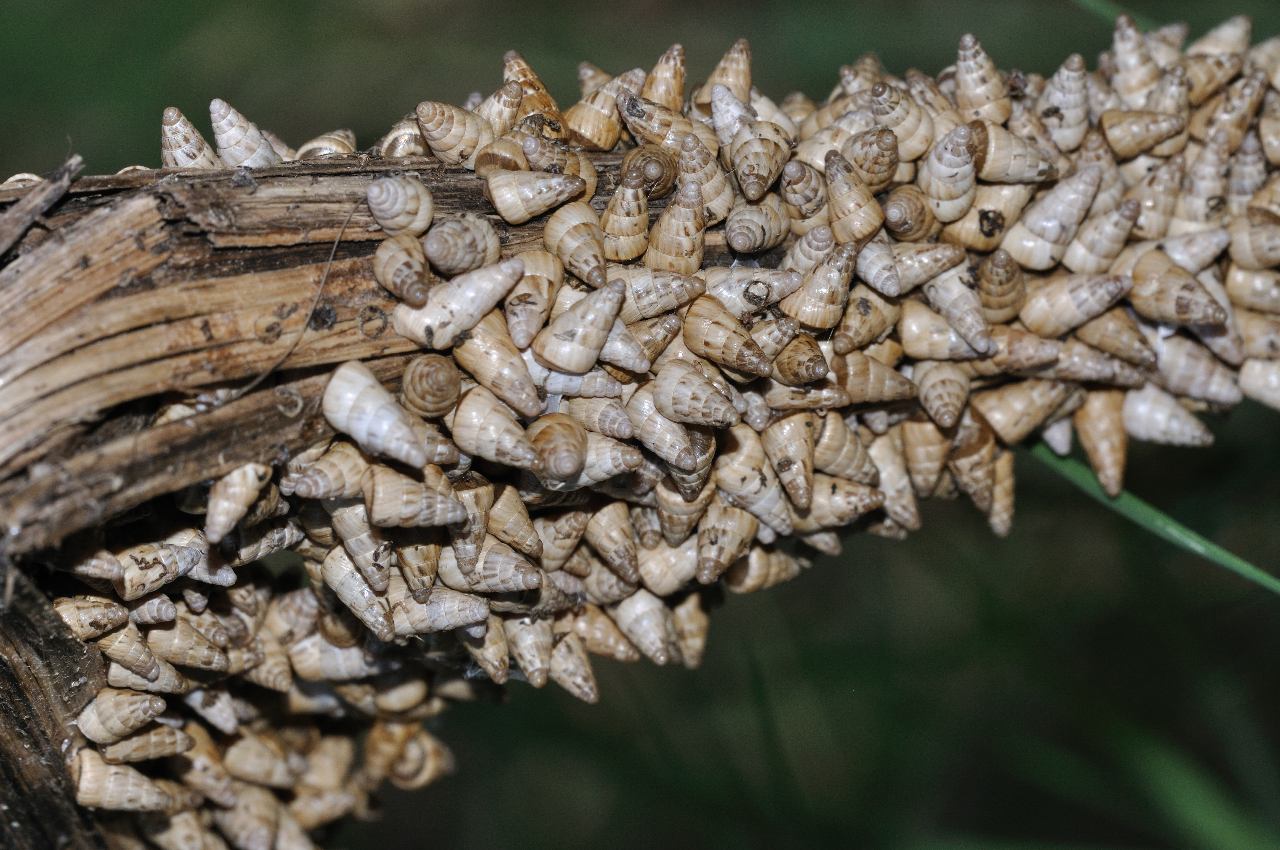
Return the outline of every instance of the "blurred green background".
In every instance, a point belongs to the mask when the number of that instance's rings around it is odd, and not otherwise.
[[[0,173],[50,170],[72,149],[84,155],[90,172],[105,173],[133,163],[158,165],[159,121],[164,106],[176,105],[206,129],[208,100],[220,96],[294,145],[334,127],[352,127],[362,144],[369,144],[419,101],[429,98],[459,102],[473,89],[488,93],[499,85],[501,54],[512,47],[521,50],[565,106],[577,99],[576,64],[587,58],[613,72],[651,64],[672,41],[686,47],[690,82],[701,80],[735,37],[752,41],[754,79],[776,99],[793,88],[821,98],[834,86],[837,67],[872,49],[893,69],[915,66],[933,72],[951,63],[959,35],[972,30],[1002,66],[1050,72],[1072,51],[1091,59],[1109,44],[1112,2],[987,2],[983,0],[833,0],[676,2],[672,0],[578,0],[481,3],[452,0],[276,0],[272,2],[157,2],[153,0],[5,0],[0,25],[0,106],[9,130],[0,144]],[[1233,0],[1229,4],[1143,0],[1124,7],[1149,21],[1187,20],[1197,33],[1229,13],[1251,13],[1268,36],[1280,29],[1276,0]]]
[[[904,544],[859,536],[793,584],[753,597],[731,599],[714,613],[709,656],[699,672],[597,662],[603,705],[583,706],[560,691],[514,686],[508,705],[468,705],[446,715],[437,730],[459,756],[460,773],[418,795],[389,793],[381,822],[346,826],[331,841],[336,848],[466,847],[835,846],[925,848],[1280,847],[1279,599],[1149,536],[1083,495],[1024,452],[1018,460],[1018,514],[1012,538],[999,542],[965,502],[927,503],[924,530]],[[369,2],[171,3],[6,0],[0,31],[0,113],[6,117],[0,174],[51,169],[72,149],[84,155],[91,173],[157,161],[161,109],[176,104],[205,128],[204,104],[219,95],[295,144],[328,128],[351,126],[365,145],[424,97],[454,101],[497,86],[502,51],[520,48],[566,105],[574,99],[576,62],[587,58],[613,71],[650,63],[674,40],[688,49],[691,81],[701,79],[734,37],[751,39],[756,81],[775,98],[796,87],[818,98],[832,87],[836,66],[872,49],[893,69],[949,65],[959,34],[973,30],[1002,66],[1049,72],[1071,51],[1091,58],[1109,43],[1111,3],[950,2],[770,3],[584,2],[501,4],[375,0]],[[1127,475],[1130,489],[1255,564],[1276,571],[1280,520],[1280,415],[1249,403],[1214,424],[1219,443],[1209,452],[1135,446]],[[1272,0],[1237,0],[1226,6],[1176,0],[1126,5],[1149,21],[1187,20],[1196,34],[1229,13],[1251,13],[1260,38],[1280,32],[1280,7]]]

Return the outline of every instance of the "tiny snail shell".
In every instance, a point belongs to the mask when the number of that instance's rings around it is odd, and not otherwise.
[[[358,362],[350,361],[337,368],[326,387],[322,404],[324,416],[335,429],[350,436],[363,448],[373,454],[388,456],[418,468],[426,463],[426,454],[414,431],[412,418],[381,385],[367,367]]]
[[[234,168],[239,167],[256,168],[278,164],[283,160],[257,126],[223,100],[216,98],[209,103],[210,118],[219,155],[225,165]]]
[[[377,154],[385,158],[405,158],[425,155],[428,151],[426,143],[421,134],[414,116],[410,114],[394,124],[375,146]]]
[[[622,174],[634,168],[639,168],[643,177],[643,184],[647,197],[652,200],[667,196],[674,189],[677,176],[677,163],[675,152],[659,145],[644,144],[627,151],[620,166]]]
[[[432,266],[444,275],[451,276],[469,272],[494,263],[498,260],[501,247],[497,233],[487,219],[471,213],[437,222],[424,237],[423,244],[426,255]]]
[[[168,107],[163,111],[161,135],[161,165],[165,168],[220,168],[224,166],[214,150],[195,127],[177,107]]]
[[[499,170],[487,174],[486,194],[503,219],[511,224],[521,224],[560,205],[584,192],[586,185],[582,179],[576,176],[535,171],[513,171]]]
[[[493,129],[485,118],[452,105],[428,101],[424,101],[416,107],[416,116],[421,134],[431,151],[443,162],[450,165],[460,164],[468,168],[473,168],[477,151],[494,140]]]
[[[327,132],[305,142],[296,149],[296,158],[302,160],[349,154],[354,153],[357,149],[356,137],[352,130],[344,128]]]
[[[434,205],[430,190],[416,177],[403,175],[378,178],[370,183],[366,195],[371,214],[380,227],[390,236],[408,234],[416,237],[426,233],[432,222]]]
[[[426,303],[429,287],[426,277],[426,258],[421,243],[412,233],[402,233],[381,242],[374,255],[373,264],[375,277],[382,286],[405,303],[412,307],[421,307]]]
[[[206,536],[211,544],[220,542],[246,513],[271,475],[271,467],[258,463],[249,463],[238,468],[217,481],[211,489],[205,527]]]

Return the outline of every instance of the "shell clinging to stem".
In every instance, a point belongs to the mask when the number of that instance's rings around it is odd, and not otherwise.
[[[1201,417],[1249,399],[1280,407],[1279,47],[1249,48],[1250,26],[1236,18],[1188,47],[1122,17],[1098,70],[1073,53],[1048,77],[1002,72],[975,35],[960,37],[955,65],[938,76],[889,74],[870,54],[843,68],[823,102],[794,93],[775,102],[753,85],[749,44],[735,42],[706,80],[686,79],[698,62],[674,44],[648,72],[581,66],[582,99],[563,113],[529,62],[514,50],[503,57],[502,84],[460,106],[424,99],[363,155],[348,130],[325,133],[293,151],[220,99],[211,102],[212,146],[176,107],[163,110],[160,163],[167,169],[232,169],[235,187],[338,168],[373,222],[345,248],[357,272],[342,283],[396,299],[386,336],[353,359],[307,333],[308,370],[333,360],[305,446],[290,434],[271,457],[231,457],[154,514],[173,525],[149,540],[140,523],[117,526],[88,552],[62,552],[55,610],[76,638],[107,658],[107,686],[77,714],[78,750],[68,754],[80,802],[125,813],[156,846],[308,847],[307,831],[369,805],[381,781],[417,788],[452,770],[453,757],[422,723],[511,679],[559,686],[588,703],[601,697],[590,656],[697,666],[717,595],[758,591],[799,576],[810,566],[785,543],[838,553],[846,527],[899,538],[922,527],[924,499],[962,497],[1002,536],[1014,520],[1014,446],[1040,436],[1057,450],[1077,439],[1106,493],[1122,490],[1130,441],[1205,447],[1214,439]],[[155,427],[176,430],[205,403],[191,398],[166,410]]]

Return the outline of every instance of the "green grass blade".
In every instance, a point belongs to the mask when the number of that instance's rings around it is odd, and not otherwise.
[[[1144,15],[1138,14],[1126,9],[1123,5],[1112,0],[1073,0],[1074,5],[1082,10],[1110,23],[1120,16],[1126,14],[1130,16],[1141,30],[1145,31],[1154,29],[1159,25]]]
[[[1144,733],[1134,731],[1116,741],[1117,755],[1135,783],[1162,816],[1179,844],[1216,850],[1262,850],[1279,846],[1280,836],[1261,823],[1233,797],[1232,792],[1186,754]]]
[[[1280,579],[1272,575],[1207,539],[1143,500],[1126,491],[1113,499],[1102,490],[1091,470],[1075,459],[1058,457],[1043,443],[1038,443],[1030,450],[1033,456],[1099,502],[1153,534],[1272,592],[1280,595]]]

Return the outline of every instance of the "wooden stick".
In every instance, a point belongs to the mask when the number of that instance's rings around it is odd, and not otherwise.
[[[158,427],[144,428],[31,470],[29,474],[0,483],[0,515],[8,517],[9,528],[18,530],[3,543],[13,555],[53,546],[72,533],[99,525],[103,521],[155,497],[224,474],[251,460],[281,463],[294,452],[334,433],[320,412],[321,395],[328,380],[327,372],[259,388],[232,402]],[[400,355],[365,362],[383,382],[394,389],[410,356]]]
[[[437,220],[464,213],[484,214],[498,231],[506,257],[542,245],[542,219],[511,227],[494,214],[474,174],[427,157],[393,160],[358,155],[288,164],[262,170],[148,171],[79,179],[44,219],[50,228],[28,231],[14,260],[0,270],[0,301],[6,304],[6,321],[0,324],[0,517],[8,537],[1,545],[13,555],[47,547],[151,498],[222,474],[251,459],[282,459],[328,432],[317,407],[329,366],[352,359],[373,359],[389,380],[418,346],[396,335],[388,322],[394,300],[373,280],[372,254],[382,236],[361,201],[371,180],[394,171],[418,175],[432,190]],[[145,428],[160,404],[219,387],[244,387],[261,374],[274,372],[261,386],[221,408],[157,428]],[[602,210],[618,179],[619,154],[593,155],[600,177],[593,205]],[[706,255],[713,262],[730,260],[720,228],[707,235]],[[5,216],[28,204],[31,195],[3,189],[0,202],[15,201]],[[331,252],[335,257],[320,299],[315,298]],[[650,204],[655,218],[667,199]]]
[[[69,187],[72,179],[83,167],[83,161],[79,154],[74,154],[45,180],[38,184],[17,203],[0,216],[0,256],[8,251],[26,232],[38,218],[64,195]]]
[[[0,845],[9,850],[39,850],[56,847],[72,850],[101,850],[105,845],[90,812],[77,804],[65,763],[75,746],[74,718],[106,682],[102,656],[95,646],[82,643],[74,637],[39,590],[17,570],[12,570],[13,599],[0,618],[0,719],[0,812]]]

